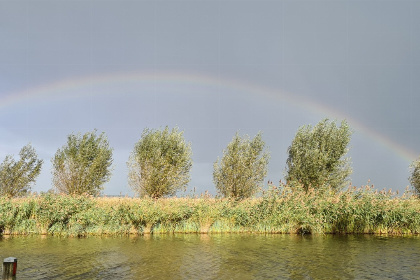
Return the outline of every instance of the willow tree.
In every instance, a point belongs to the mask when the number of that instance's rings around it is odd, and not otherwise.
[[[192,153],[191,144],[186,142],[183,136],[183,132],[176,127],[171,130],[167,127],[162,130],[145,129],[142,134],[140,140],[136,143],[127,163],[129,170],[128,179],[130,187],[140,196],[148,196],[154,198],[173,195],[179,190],[185,189],[190,180],[190,170],[192,166]]]
[[[313,127],[309,125],[300,127],[288,149],[288,155],[286,171],[287,172],[286,179],[289,184],[303,186],[306,190],[310,187],[317,188],[328,186],[336,190],[338,190],[345,186],[352,171],[350,164],[350,158],[345,157],[348,151],[348,146],[351,136],[350,128],[345,120],[342,121],[340,127],[337,126],[335,121],[331,121],[324,119]]]
[[[412,172],[410,177],[409,180],[414,190],[417,195],[420,195],[420,158],[416,159],[411,165]]]
[[[83,134],[70,134],[67,138],[67,144],[57,151],[52,161],[53,165],[53,185],[58,192],[68,194],[83,194],[98,195],[103,188],[103,185],[108,182],[111,176],[111,166],[113,161],[112,156],[112,150],[104,133],[96,136],[96,131]]]
[[[263,180],[267,173],[268,167],[269,153],[264,149],[265,145],[260,132],[251,140],[248,135],[241,138],[237,132],[223,153],[223,157],[214,163],[213,180],[218,191],[226,197],[231,197],[237,199],[241,199],[250,197],[257,192],[258,188],[262,186]]]
[[[7,155],[0,166],[0,195],[5,196],[12,197],[26,194],[30,189],[30,185],[34,182],[40,173],[43,161],[37,158],[37,155],[34,148],[29,144],[21,149],[19,153],[20,159],[16,162],[11,155]]]

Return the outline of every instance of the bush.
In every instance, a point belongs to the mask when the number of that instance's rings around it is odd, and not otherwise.
[[[263,180],[267,173],[267,168],[269,157],[269,153],[264,151],[265,144],[262,139],[260,132],[251,141],[248,136],[241,138],[237,133],[223,152],[223,156],[221,160],[218,159],[214,164],[213,179],[214,182],[218,191],[226,197],[232,197],[238,199],[243,199],[252,196],[262,184]]]
[[[192,161],[191,157],[192,153],[190,144],[185,142],[182,132],[178,131],[177,127],[170,131],[167,126],[163,131],[146,129],[143,132],[141,138],[136,144],[127,164],[129,169],[129,185],[135,192],[141,196],[149,196],[153,198],[161,198],[159,197],[174,195],[177,191],[186,187],[190,180],[190,170],[192,166]]]
[[[302,185],[306,191],[309,187],[320,188],[324,186],[329,186],[336,190],[342,189],[347,183],[348,177],[352,171],[350,164],[349,159],[344,157],[348,151],[347,147],[350,141],[351,131],[346,121],[342,121],[340,127],[337,127],[335,122],[331,122],[327,119],[324,119],[313,128],[309,125],[300,127],[291,145],[288,149],[288,154],[286,173],[287,171],[286,179],[289,185]]]
[[[292,188],[286,185],[272,186],[272,188],[260,198],[245,199],[240,201],[225,198],[217,199],[206,196],[198,198],[171,198],[167,199],[135,198],[97,198],[85,195],[77,196],[50,194],[20,198],[12,198],[0,197],[0,235],[15,234],[45,234],[61,236],[116,235],[180,232],[187,233],[199,233],[234,232],[319,234],[326,233],[355,233],[420,234],[420,205],[418,197],[405,192],[401,197],[390,191],[378,191],[369,186],[360,188],[352,187],[345,191],[335,191],[329,188],[323,189],[310,188],[306,191],[302,188]]]
[[[96,131],[87,133],[82,136],[80,134],[76,135],[72,134],[68,136],[67,143],[62,149],[58,149],[53,160],[53,185],[58,192],[69,194],[83,194],[98,195],[102,189],[102,185],[110,180],[111,174],[110,168],[112,164],[112,151],[106,137],[103,133],[97,137]]]
[[[1,163],[0,168],[0,195],[5,196],[12,197],[24,194],[28,192],[30,188],[30,184],[34,182],[36,178],[40,173],[43,161],[38,159],[35,151],[29,143],[21,149],[19,153],[20,158],[17,162],[10,155],[6,156],[5,160]]]
[[[420,195],[420,158],[419,158],[411,164],[412,173],[409,179],[412,186],[414,190],[417,195]]]

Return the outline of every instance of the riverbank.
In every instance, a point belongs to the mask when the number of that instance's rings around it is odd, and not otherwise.
[[[240,201],[207,197],[189,198],[170,198],[155,200],[147,198],[97,198],[86,196],[67,196],[50,194],[10,199],[0,197],[0,235],[19,235],[34,234],[66,236],[114,235],[173,233],[239,233],[243,232],[264,233],[309,234],[338,233],[411,234],[420,234],[420,199],[406,194],[399,196],[391,192],[379,192],[368,186],[360,188],[350,188],[346,191],[335,193],[328,190],[321,191],[311,190],[307,192],[292,190],[288,187],[274,188],[260,198],[253,198]]]

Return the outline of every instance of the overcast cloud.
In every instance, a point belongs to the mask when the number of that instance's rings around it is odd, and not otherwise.
[[[283,178],[288,148],[299,126],[316,123],[325,117],[338,120],[347,119],[354,131],[350,149],[354,171],[351,177],[354,185],[361,186],[369,182],[379,188],[402,190],[408,185],[409,165],[420,153],[420,109],[420,16],[420,1],[316,1],[97,1],[36,1],[0,0],[0,160],[8,154],[17,155],[22,146],[30,141],[46,164],[33,190],[39,192],[51,189],[51,159],[58,148],[65,145],[67,134],[94,130],[104,131],[114,149],[114,170],[112,179],[105,187],[104,194],[132,194],[127,184],[126,160],[144,128],[160,128],[176,125],[185,132],[185,138],[192,143],[194,162],[189,190],[216,192],[212,180],[212,165],[237,131],[252,136],[261,131],[271,153],[268,179],[276,183]]]

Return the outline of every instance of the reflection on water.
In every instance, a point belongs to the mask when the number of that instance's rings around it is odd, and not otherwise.
[[[111,237],[67,238],[33,236],[25,237],[12,237],[0,239],[0,259],[12,256],[18,258],[18,279],[420,279],[420,237],[389,237],[358,235],[328,235],[320,236],[229,234],[214,235],[150,235],[134,237]]]

